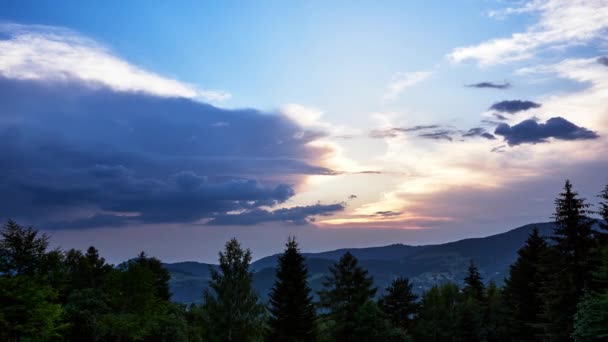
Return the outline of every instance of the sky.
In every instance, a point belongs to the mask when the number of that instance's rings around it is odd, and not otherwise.
[[[593,204],[608,178],[608,0],[326,1],[181,1],[177,2],[149,1],[110,2],[0,0],[0,219],[14,219],[48,233],[54,247],[82,249],[94,244],[110,262],[121,262],[143,250],[166,261],[194,260],[213,263],[226,240],[236,236],[258,258],[281,251],[288,236],[296,236],[304,252],[392,244],[431,244],[499,233],[525,224],[550,220],[554,200],[567,178]]]

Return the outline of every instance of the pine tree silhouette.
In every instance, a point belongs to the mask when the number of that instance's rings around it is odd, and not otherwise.
[[[270,329],[267,341],[292,341],[297,342],[312,341],[316,340],[315,329],[315,311],[307,282],[308,273],[304,257],[300,254],[297,243],[294,238],[289,238],[284,253],[279,257],[275,283],[270,292],[270,310],[271,316],[269,322]]]

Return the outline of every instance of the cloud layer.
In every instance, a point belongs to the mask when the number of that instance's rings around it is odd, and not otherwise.
[[[583,45],[603,36],[608,28],[608,7],[604,0],[586,0],[582,1],[564,0],[536,0],[528,2],[523,6],[518,8],[507,8],[503,13],[507,14],[530,13],[540,16],[537,22],[529,27],[525,31],[512,34],[510,37],[489,40],[478,45],[462,47],[453,50],[447,57],[454,62],[461,62],[473,59],[483,66],[519,61],[531,58],[544,49],[555,48],[561,48],[578,45]]]
[[[158,96],[196,98],[208,101],[221,101],[230,98],[230,94],[223,91],[200,89],[194,86],[161,76],[129,63],[112,54],[109,50],[96,42],[65,29],[45,26],[26,26],[14,24],[1,24],[0,33],[8,38],[0,40],[0,75],[12,79],[35,80],[63,80],[74,78],[87,82],[104,86],[119,91],[142,92]]]

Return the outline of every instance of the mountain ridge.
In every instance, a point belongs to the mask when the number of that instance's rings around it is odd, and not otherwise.
[[[451,281],[460,283],[471,259],[475,262],[485,280],[501,283],[507,274],[509,265],[515,261],[518,251],[523,245],[533,227],[537,227],[542,236],[550,236],[554,225],[549,222],[529,224],[497,234],[483,237],[468,238],[440,244],[418,245],[394,244],[383,246],[356,248],[343,248],[329,251],[313,253],[304,253],[309,271],[309,283],[313,291],[319,290],[327,269],[347,251],[355,255],[374,278],[375,285],[382,291],[397,275],[411,278],[417,292],[421,293],[436,284]],[[210,278],[210,268],[218,268],[215,264],[201,263],[194,261],[181,262],[164,264],[171,274],[170,286],[173,293],[173,300],[185,303],[199,302]],[[255,260],[251,265],[255,287],[264,300],[274,281],[275,267],[280,253]]]

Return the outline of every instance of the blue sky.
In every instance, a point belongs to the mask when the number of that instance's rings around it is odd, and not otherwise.
[[[81,247],[97,243],[117,260],[137,252],[130,246],[112,247],[126,235],[143,243],[140,248],[165,258],[208,260],[231,234],[243,239],[260,256],[279,250],[289,233],[300,237],[306,250],[393,243],[431,243],[504,231],[522,224],[549,219],[553,199],[565,178],[571,178],[585,196],[593,198],[605,181],[607,114],[608,67],[600,61],[607,52],[608,5],[605,0],[468,1],[298,2],[268,1],[164,2],[0,1],[0,77],[5,105],[0,133],[16,142],[0,144],[10,166],[0,187],[19,200],[0,204],[2,213],[51,231],[57,244]],[[193,248],[181,248],[186,240],[198,241],[212,252],[201,255]],[[173,232],[169,248],[158,247],[166,232]]]

